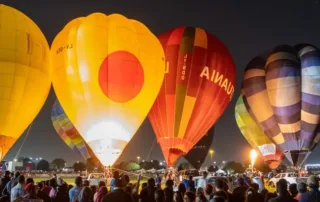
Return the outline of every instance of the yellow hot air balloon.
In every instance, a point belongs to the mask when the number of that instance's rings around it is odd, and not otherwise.
[[[53,85],[57,96],[68,117],[102,163],[106,166],[114,163],[146,117],[162,85],[165,71],[164,53],[160,43],[147,27],[141,23],[118,14],[113,14],[108,16],[101,13],[94,13],[86,17],[76,19],[67,24],[64,28],[56,37],[52,45],[51,52],[54,66]]]
[[[45,37],[37,25],[29,18],[18,10],[1,4],[0,7],[0,121],[0,160],[5,156],[8,151],[15,142],[37,115],[46,100],[50,87],[50,66],[49,59],[50,53],[48,44]]]

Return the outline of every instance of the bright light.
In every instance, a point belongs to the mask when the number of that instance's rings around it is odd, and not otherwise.
[[[225,161],[221,162],[224,164],[227,162]]]
[[[85,136],[86,141],[104,166],[111,166],[121,154],[124,148],[127,144],[131,138],[131,135],[119,123],[112,121],[103,121],[95,124],[89,128]]]
[[[42,157],[41,157],[38,159],[42,160]]]
[[[30,160],[32,160],[32,157],[30,157]]]
[[[36,161],[38,161],[38,158],[36,158]]]
[[[209,151],[211,155],[214,153],[214,150],[210,149],[212,150]]]
[[[216,162],[213,163],[216,164]]]
[[[15,162],[17,162],[17,159],[14,159]]]
[[[160,166],[164,165],[162,164],[164,163],[160,162]]]
[[[250,151],[250,154],[251,164],[253,168],[257,155],[257,152],[253,149]]]

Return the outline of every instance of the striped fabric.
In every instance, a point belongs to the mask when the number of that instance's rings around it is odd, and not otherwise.
[[[221,115],[231,100],[234,91],[235,81],[235,70],[232,58],[226,47],[214,36],[202,29],[190,27],[180,27],[165,33],[159,37],[161,43],[165,51],[167,73],[165,77],[163,85],[157,98],[149,114],[149,118],[157,137],[168,165],[172,165],[180,156],[186,154],[207,132]]]
[[[245,71],[243,83],[243,92],[247,99],[248,105],[252,114],[256,117],[257,121],[264,132],[272,141],[280,147],[290,162],[294,165],[298,165],[302,164],[308,155],[319,141],[320,137],[318,131],[320,107],[320,51],[312,45],[298,45],[294,47],[286,45],[282,45],[275,48],[266,56],[259,56],[250,61]]]
[[[58,100],[56,100],[52,108],[51,117],[52,122],[54,127],[58,134],[67,145],[75,152],[80,152],[84,159],[87,159],[91,157],[89,147],[85,142],[77,130],[68,118]]]
[[[235,115],[237,124],[242,134],[248,142],[252,148],[259,152],[265,162],[271,169],[275,169],[279,166],[282,161],[283,157],[282,153],[263,132],[258,125],[253,117],[250,115],[248,106],[245,97],[240,95],[236,104],[235,111]]]

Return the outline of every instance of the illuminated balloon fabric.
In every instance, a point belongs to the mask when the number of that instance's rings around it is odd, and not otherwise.
[[[283,157],[282,153],[263,132],[249,113],[246,107],[242,96],[239,96],[236,104],[235,111],[235,115],[237,124],[242,134],[248,142],[255,150],[259,151],[264,160],[268,165],[271,169],[275,169],[281,164]]]
[[[163,81],[165,68],[164,53],[159,41],[146,26],[137,21],[128,19],[121,15],[115,14],[107,16],[100,13],[95,13],[83,18],[78,18],[68,23],[56,37],[52,46],[52,56],[54,64],[53,85],[59,101],[70,120],[101,162],[105,165],[112,165],[116,160],[144,120],[151,108],[161,87]]]
[[[245,95],[252,112],[256,118],[258,123],[265,132],[280,148],[284,153],[289,161],[294,165],[301,165],[320,139],[319,133],[320,107],[320,53],[318,49],[311,45],[300,45],[293,47],[284,45],[276,47],[267,58],[261,57],[254,58],[248,65],[245,72],[243,86]]]
[[[46,100],[50,87],[50,78],[49,47],[45,37],[37,25],[28,17],[16,9],[0,4],[0,121],[0,160],[3,158],[11,147],[37,115]]]
[[[159,38],[165,51],[166,59],[166,73],[163,85],[157,98],[149,114],[149,118],[157,137],[167,163],[170,166],[182,155],[186,154],[207,132],[221,115],[231,100],[234,91],[235,81],[235,67],[231,56],[229,52],[221,41],[201,28],[181,27],[169,31],[163,34]]]
[[[53,124],[54,127],[58,134],[63,140],[73,151],[78,152],[86,159],[90,158],[90,155],[88,147],[83,139],[77,130],[73,125],[65,113],[59,102],[56,100],[52,108],[51,117]]]

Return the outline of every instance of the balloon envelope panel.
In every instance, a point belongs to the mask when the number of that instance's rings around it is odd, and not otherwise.
[[[313,149],[320,139],[319,129],[320,113],[320,71],[319,67],[320,63],[320,52],[316,47],[306,44],[302,44],[293,47],[286,45],[279,46],[273,49],[267,57],[257,57],[248,63],[245,73],[243,84],[244,94],[252,111],[257,120],[257,122],[271,140],[277,144],[291,163],[298,166],[302,164]]]
[[[16,9],[0,4],[0,121],[0,148],[2,155],[0,155],[0,160],[3,158],[11,147],[37,115],[42,107],[46,99],[50,89],[50,84],[51,80],[50,75],[49,46],[45,37],[37,25],[28,17]]]
[[[51,117],[52,122],[55,129],[58,134],[62,139],[73,151],[78,152],[86,159],[90,158],[89,150],[88,146],[83,139],[77,130],[67,116],[64,111],[58,100],[56,100],[52,108]]]
[[[259,152],[263,158],[264,161],[268,164],[271,169],[274,169],[279,166],[282,161],[283,157],[282,153],[270,139],[266,136],[252,117],[249,112],[246,106],[245,100],[241,94],[237,101],[235,109],[235,115],[237,124],[242,134],[248,142],[250,146]]]
[[[159,38],[165,51],[166,59],[166,75],[160,92],[149,114],[149,118],[161,147],[167,163],[170,166],[182,155],[186,154],[207,132],[221,115],[231,100],[234,91],[235,81],[235,70],[233,61],[231,56],[225,45],[214,36],[202,29],[190,27],[181,27],[169,31],[163,34]]]
[[[164,76],[165,67],[163,50],[159,41],[146,26],[137,21],[128,19],[122,15],[116,14],[107,16],[100,13],[95,13],[85,17],[76,19],[67,24],[54,40],[51,51],[54,63],[53,85],[58,98],[66,113],[83,138],[104,165],[112,165],[140,126],[147,115],[160,89]]]

